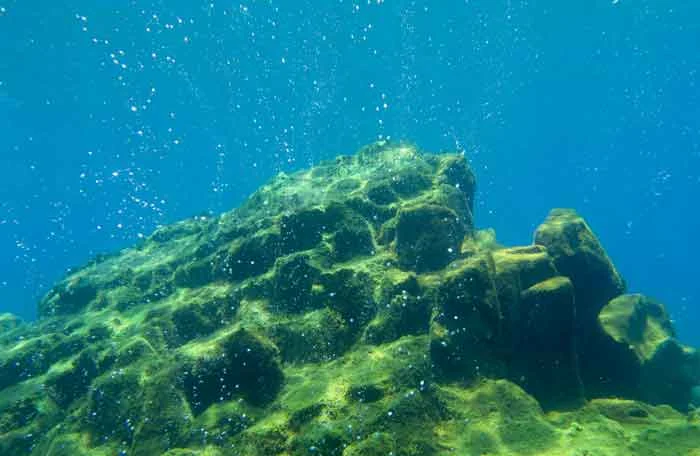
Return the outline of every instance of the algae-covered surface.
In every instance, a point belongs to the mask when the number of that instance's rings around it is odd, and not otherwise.
[[[427,154],[410,145],[379,142],[308,170],[278,175],[237,209],[213,218],[198,217],[159,229],[138,246],[96,259],[58,283],[39,303],[40,320],[28,324],[11,315],[0,315],[0,455],[166,455],[170,456],[279,455],[398,456],[421,455],[549,455],[553,456],[700,455],[700,354],[678,342],[664,305],[645,296],[626,294],[625,283],[588,224],[572,210],[555,209],[535,232],[532,246],[501,246],[492,231],[475,229],[473,209],[475,178],[462,154]]]

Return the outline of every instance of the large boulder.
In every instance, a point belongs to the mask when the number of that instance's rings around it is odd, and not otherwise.
[[[669,316],[664,306],[659,302],[640,294],[626,294],[611,300],[602,310],[599,316],[599,320],[605,332],[622,347],[627,348],[626,354],[631,360],[626,363],[635,366],[635,375],[637,379],[637,396],[641,399],[654,404],[667,403],[683,411],[695,403],[694,390],[700,383],[700,355],[697,351],[678,342]]]
[[[571,209],[553,209],[547,218],[535,231],[534,244],[544,246],[553,260],[558,272],[572,280],[576,294],[578,315],[585,319],[596,318],[607,301],[625,292],[625,282],[606,253],[600,242],[583,218]]]
[[[576,320],[573,330],[576,342],[581,377],[588,395],[592,397],[625,394],[629,391],[630,377],[628,366],[616,364],[621,360],[628,360],[620,347],[613,345],[598,323],[598,315],[607,302],[625,292],[625,283],[590,227],[575,211],[567,209],[553,209],[545,220],[535,231],[534,244],[544,246],[551,257],[558,272],[571,280],[574,289]]]

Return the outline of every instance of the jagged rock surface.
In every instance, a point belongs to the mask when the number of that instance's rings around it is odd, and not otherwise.
[[[39,303],[40,321],[26,325],[7,315],[0,316],[0,454],[24,455],[321,455],[558,454],[572,447],[584,454],[626,454],[620,448],[639,454],[687,454],[700,446],[698,414],[681,415],[699,394],[700,362],[696,351],[678,344],[663,306],[644,297],[624,294],[625,284],[588,225],[571,210],[554,210],[536,232],[534,245],[508,248],[497,245],[493,232],[473,227],[475,178],[463,156],[423,154],[410,146],[379,143],[306,171],[276,177],[235,210],[214,218],[199,217],[159,229],[139,246],[99,258],[64,279]],[[654,431],[656,441],[639,437]],[[600,432],[611,426],[621,432]]]

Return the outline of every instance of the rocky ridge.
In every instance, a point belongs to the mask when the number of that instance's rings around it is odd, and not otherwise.
[[[645,296],[626,293],[625,283],[586,222],[572,210],[555,209],[535,232],[532,245],[506,248],[498,244],[492,231],[475,229],[473,214],[475,178],[462,154],[426,154],[409,145],[379,142],[308,170],[278,175],[237,209],[213,218],[197,217],[159,229],[138,246],[95,260],[58,283],[39,304],[40,320],[27,324],[10,315],[0,316],[0,454],[25,455],[351,455],[526,454],[550,455],[619,454],[700,455],[700,419],[694,407],[700,405],[700,354],[679,343],[663,305]]]

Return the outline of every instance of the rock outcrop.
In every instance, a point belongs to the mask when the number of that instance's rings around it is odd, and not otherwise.
[[[475,177],[462,155],[421,153],[412,146],[379,142],[346,157],[289,175],[280,174],[234,211],[211,218],[198,217],[158,229],[138,246],[95,260],[58,283],[39,304],[40,320],[26,324],[9,315],[0,315],[0,455],[316,455],[561,454],[562,448],[585,454],[612,454],[684,454],[700,447],[700,425],[692,406],[700,403],[700,355],[679,343],[663,305],[643,296],[626,294],[624,282],[587,223],[572,210],[554,210],[536,231],[533,245],[507,248],[496,244],[493,232],[474,228]]]

